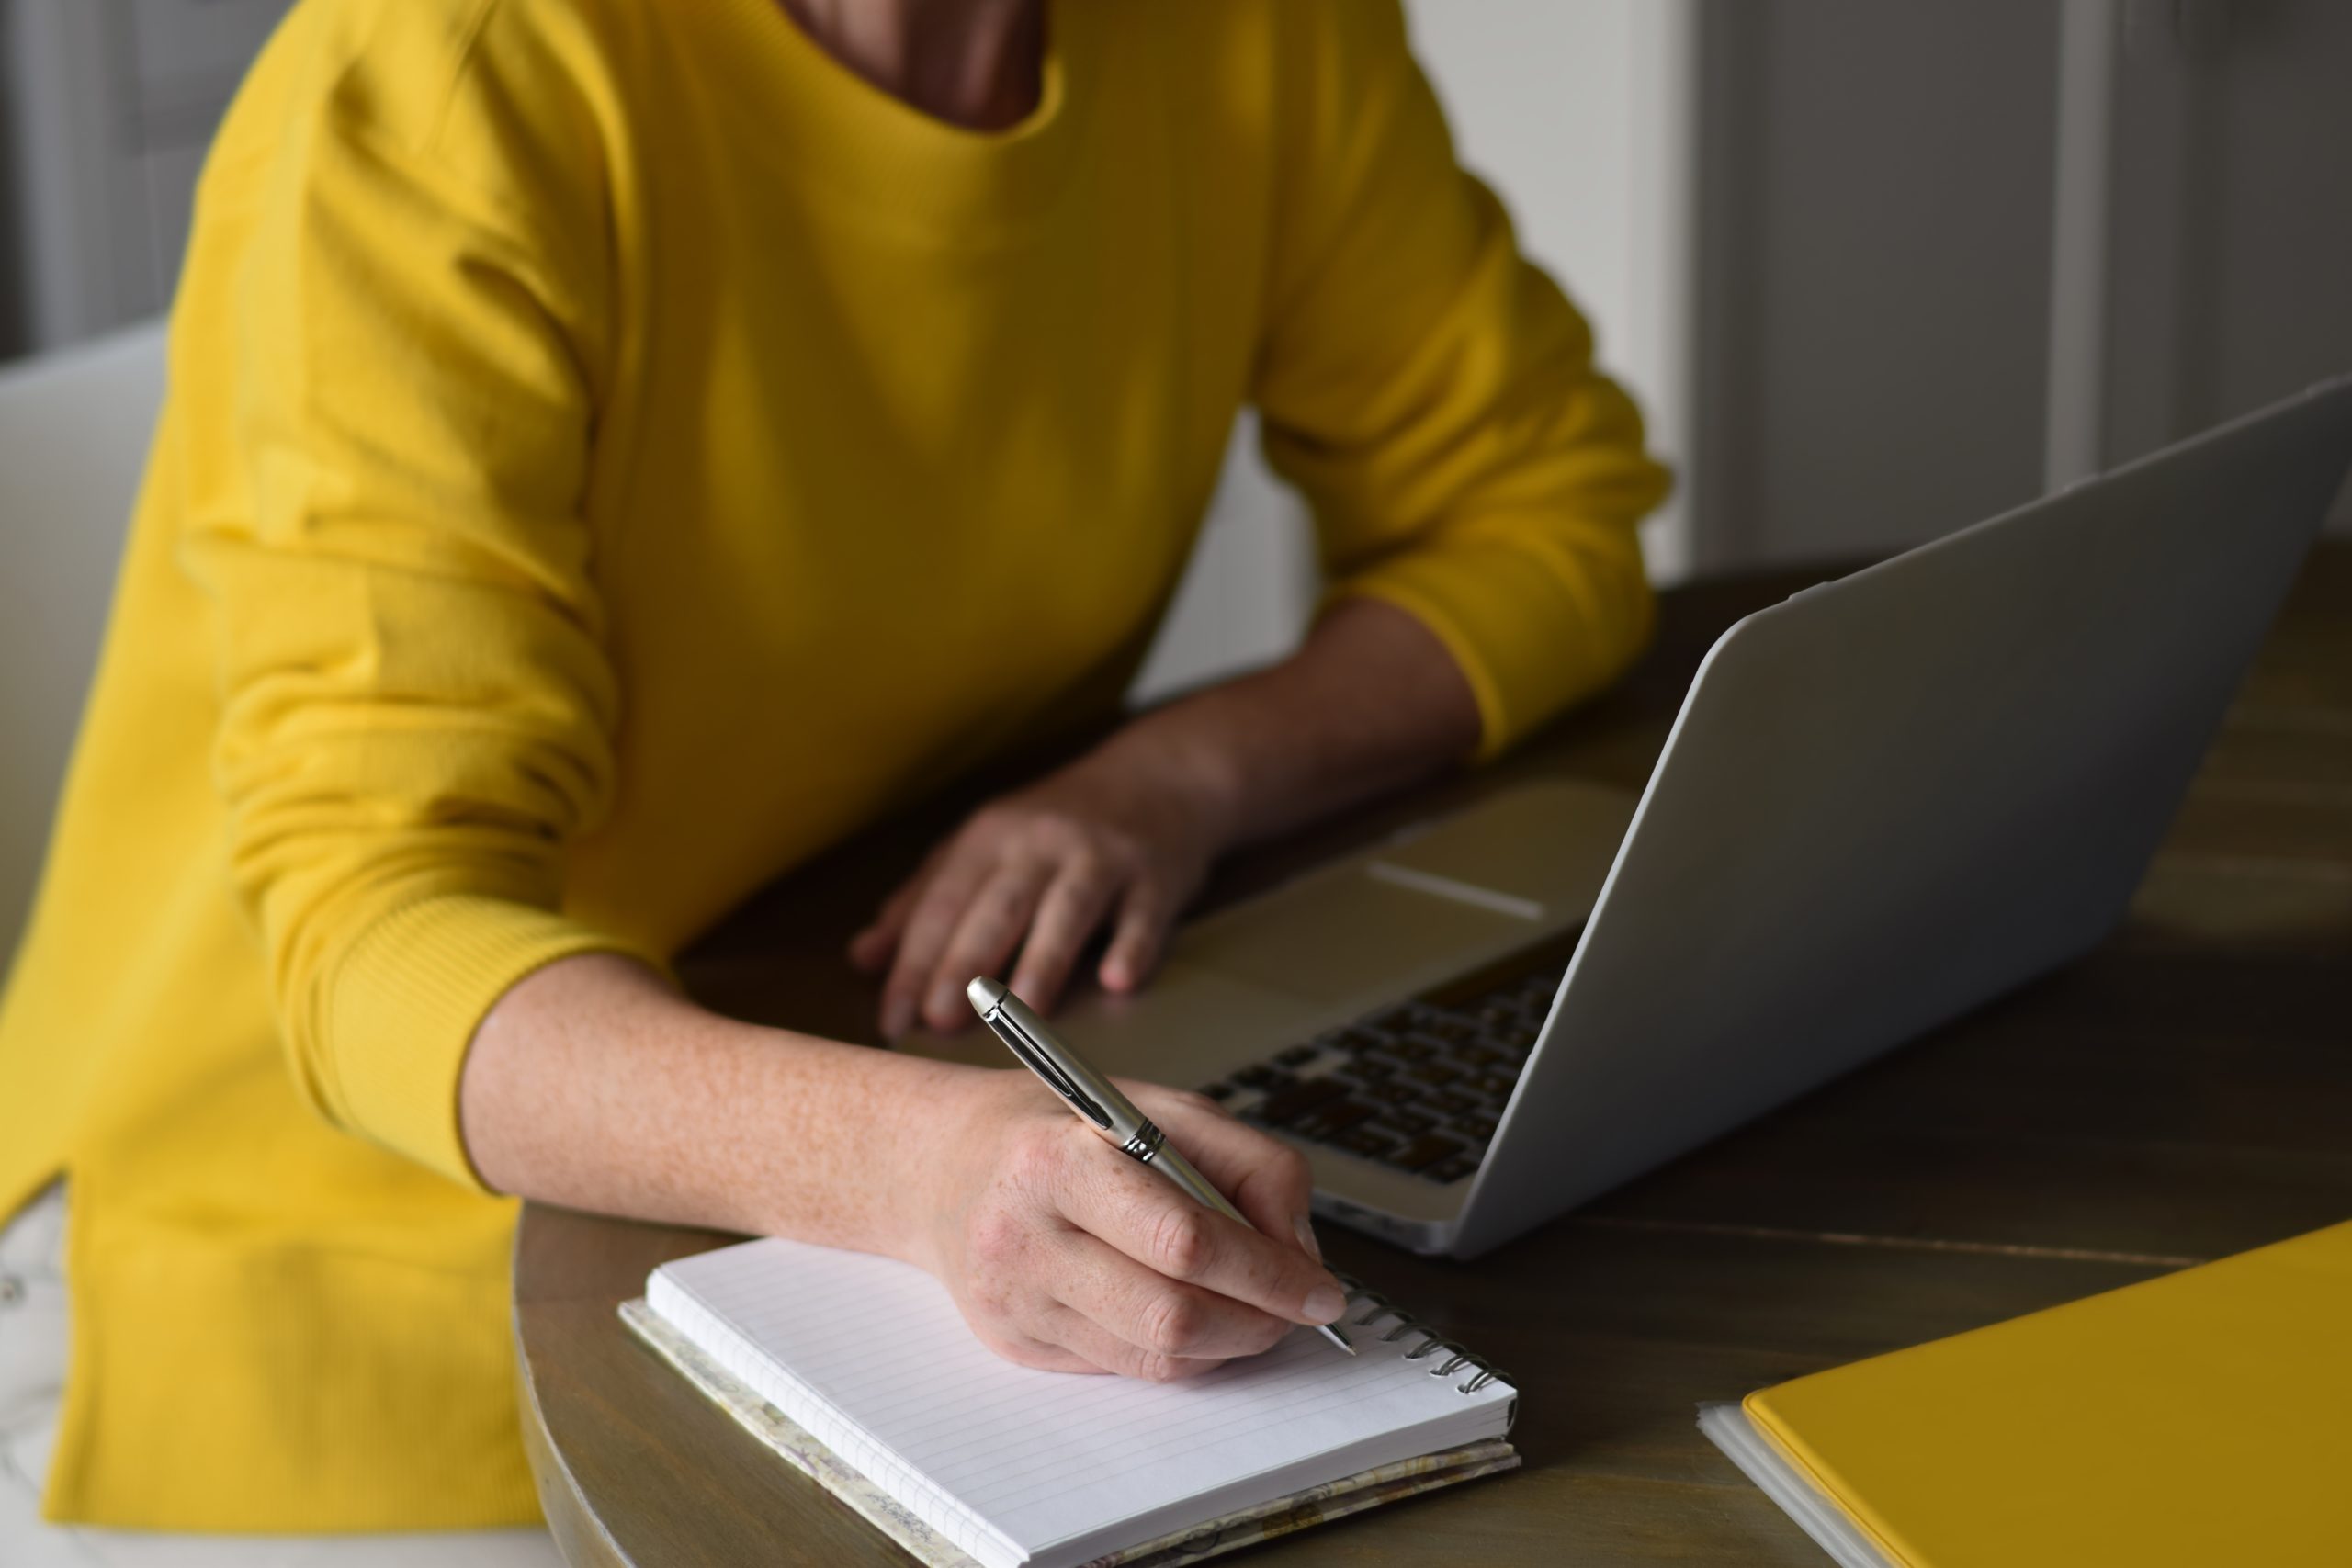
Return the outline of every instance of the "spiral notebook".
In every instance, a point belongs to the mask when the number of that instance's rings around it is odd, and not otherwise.
[[[1353,1289],[1346,1322],[1360,1354],[1351,1359],[1303,1328],[1266,1353],[1170,1385],[1025,1369],[997,1358],[973,1337],[944,1288],[923,1271],[887,1258],[766,1238],[665,1264],[650,1277],[645,1301],[623,1307],[632,1327],[748,1427],[927,1562],[975,1561],[988,1568],[1066,1568],[1097,1562],[1196,1559],[1281,1531],[1518,1462],[1506,1441],[1517,1393],[1494,1368],[1365,1290]]]

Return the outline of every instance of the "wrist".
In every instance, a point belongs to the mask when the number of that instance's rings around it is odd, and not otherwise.
[[[1243,838],[1244,804],[1250,795],[1246,767],[1219,728],[1201,711],[1201,700],[1195,699],[1133,720],[1078,764],[1118,775],[1130,795],[1145,793],[1159,801],[1161,813],[1181,820],[1206,859],[1214,859]]]
[[[864,1247],[938,1273],[944,1266],[938,1238],[972,1193],[976,1145],[998,1130],[1017,1107],[1006,1091],[1016,1089],[1012,1073],[876,1052],[888,1062],[886,1125],[876,1128],[866,1146],[885,1154],[873,1176],[876,1193],[869,1235]]]

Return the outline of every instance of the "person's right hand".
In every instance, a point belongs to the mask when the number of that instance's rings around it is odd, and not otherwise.
[[[1321,1265],[1307,1216],[1311,1180],[1299,1153],[1230,1118],[1203,1097],[1125,1080],[1120,1087],[1259,1230],[1254,1231],[1208,1209],[1099,1136],[1021,1068],[975,1074],[930,1157],[930,1204],[913,1244],[917,1260],[946,1284],[973,1331],[997,1353],[1023,1365],[1058,1371],[1109,1371],[1158,1382],[1182,1378],[1271,1348],[1295,1325],[1331,1323],[1345,1310],[1341,1286]]]

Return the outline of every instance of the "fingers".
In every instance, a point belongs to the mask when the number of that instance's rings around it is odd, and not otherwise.
[[[883,989],[880,1021],[884,1037],[893,1040],[912,1027],[944,951],[974,895],[993,869],[993,863],[951,855],[944,860],[916,901],[908,919]]]
[[[1129,1091],[1201,1171],[1266,1236],[1294,1241],[1319,1264],[1322,1255],[1311,1224],[1312,1175],[1306,1157],[1298,1150],[1236,1120],[1204,1097],[1139,1085],[1129,1087]]]
[[[1057,1003],[1081,951],[1126,883],[1128,910],[1157,911],[1163,904],[1156,896],[1137,896],[1143,885],[1084,845],[1058,845],[1053,852],[997,846],[979,839],[954,843],[922,877],[900,888],[851,946],[852,961],[869,967],[890,966],[883,987],[880,1021],[886,1039],[899,1036],[920,1020],[933,1029],[949,1032],[970,1021],[965,988],[974,976],[1001,974],[1017,951],[1021,961],[1011,987],[1030,1005],[1047,1011]],[[1165,920],[1155,915],[1145,934],[1144,958],[1125,961],[1138,984],[1165,933]]]
[[[1176,900],[1170,899],[1155,881],[1146,876],[1132,883],[1125,890],[1113,936],[1097,974],[1105,989],[1125,993],[1139,987],[1152,971],[1174,918]]]
[[[852,961],[869,970],[888,969],[881,1006],[882,1032],[894,1039],[921,1019],[937,1030],[953,1030],[970,1022],[963,990],[974,975],[1001,974],[1017,951],[1022,959],[1012,987],[1033,1006],[1049,1010],[1058,999],[1087,942],[1115,906],[1115,926],[1098,973],[1102,985],[1120,992],[1138,988],[1159,959],[1177,912],[1204,876],[1217,844],[1203,822],[1156,805],[1150,788],[1071,774],[1057,776],[980,809],[897,891],[850,944]]]
[[[934,845],[915,870],[888,897],[870,924],[853,937],[848,953],[855,966],[868,973],[881,972],[894,953],[907,920],[921,896],[953,845],[953,840]]]
[[[1259,1354],[1280,1342],[1295,1325],[1334,1323],[1346,1309],[1342,1288],[1316,1259],[1302,1230],[1309,1178],[1297,1152],[1226,1117],[1203,1098],[1142,1083],[1131,1087],[1137,1102],[1265,1234],[1205,1205],[1035,1096],[1025,1076],[1011,1069],[976,1080],[979,1164],[946,1183],[967,1200],[938,1206],[945,1219],[925,1264],[947,1282],[974,1330],[1000,1354],[1025,1365],[1068,1370],[1097,1369],[1156,1382],[1198,1374],[1231,1358]]]
[[[1339,1282],[1295,1243],[1295,1234],[1278,1226],[1270,1237],[1193,1201],[1171,1184],[1104,1145],[1102,1158],[1068,1161],[1060,1208],[1069,1220],[1147,1268],[1172,1280],[1191,1284],[1293,1323],[1323,1324],[1336,1320],[1345,1308]]]
[[[1259,1354],[1282,1342],[1292,1324],[1207,1291],[1159,1276],[1084,1232],[1064,1227],[1050,1252],[1054,1295],[1032,1295],[1011,1316],[982,1327],[982,1337],[1001,1354],[1022,1364],[1058,1370],[1102,1371],[1158,1382],[1199,1374],[1233,1358]]]
[[[1062,1353],[1085,1363],[1088,1369],[1153,1382],[1170,1382],[1209,1371],[1223,1364],[1225,1358],[1191,1358],[1175,1356],[1136,1344],[1069,1306],[1057,1303],[1048,1310],[1040,1328],[1054,1338]]]
[[[1154,1375],[1136,1369],[1137,1357],[1213,1362],[1262,1352],[1282,1340],[1293,1323],[1204,1288],[1162,1276],[1086,1232],[1067,1230],[1056,1263],[1058,1301],[1128,1348],[1125,1364],[1114,1365],[1094,1356],[1091,1350],[1058,1334],[1053,1336],[1109,1370],[1131,1376]]]
[[[974,1331],[999,1354],[1029,1366],[1103,1370],[1159,1382],[1205,1370],[1231,1357],[1257,1354],[1282,1341],[1293,1324],[1203,1286],[1166,1277],[1089,1232],[1071,1217],[1062,1195],[1071,1170],[1104,1162],[1130,1167],[1126,1158],[1063,1119],[1040,1122],[1019,1137],[1001,1168],[1006,1179],[989,1184],[983,1201],[957,1220],[954,1266],[944,1275]],[[1157,1181],[1165,1199],[1199,1207]]]
[[[1112,1370],[1057,1341],[1044,1339],[1029,1334],[1009,1332],[968,1316],[967,1320],[978,1338],[995,1354],[1018,1365],[1047,1371],[1099,1374]],[[1045,1325],[1059,1326],[1050,1307]],[[1058,1312],[1069,1314],[1070,1309],[1059,1307]]]
[[[1026,1003],[1041,1011],[1050,1011],[1058,1000],[1080,952],[1102,922],[1116,889],[1116,883],[1100,862],[1087,857],[1066,864],[1041,898],[1010,987]]]
[[[870,974],[883,969],[895,952],[909,916],[927,879],[920,874],[897,889],[885,903],[871,924],[853,937],[848,953],[854,965]]]
[[[974,976],[1000,973],[1028,930],[1051,868],[1035,863],[1004,862],[970,897],[927,978],[921,980],[923,1021],[933,1029],[950,1032],[971,1020],[965,987]]]

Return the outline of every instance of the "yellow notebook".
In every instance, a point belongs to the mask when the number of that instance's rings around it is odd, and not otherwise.
[[[1810,1376],[1702,1410],[1702,1428],[1841,1563],[1852,1568],[2036,1568],[2352,1565],[2352,1223],[1969,1333]]]

